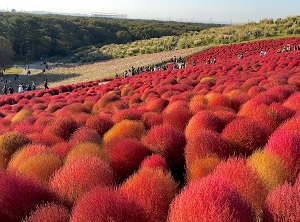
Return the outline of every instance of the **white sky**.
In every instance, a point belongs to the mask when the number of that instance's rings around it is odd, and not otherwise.
[[[0,10],[8,10],[15,9],[18,11],[40,11],[57,12],[90,14],[93,12],[101,12],[127,14],[128,18],[141,19],[181,20],[185,21],[216,22],[223,22],[244,23],[250,21],[258,21],[264,18],[284,18],[288,16],[300,15],[300,0],[104,0],[84,0],[80,1],[76,0],[46,0],[42,1],[24,0],[0,0]]]

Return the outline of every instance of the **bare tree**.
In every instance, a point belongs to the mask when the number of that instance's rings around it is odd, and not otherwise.
[[[13,51],[11,42],[7,39],[2,36],[0,36],[0,72],[3,73],[6,69],[12,65],[12,60],[14,55],[14,51]]]

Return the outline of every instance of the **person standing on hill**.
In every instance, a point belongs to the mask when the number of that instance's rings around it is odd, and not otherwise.
[[[7,95],[7,87],[5,83],[2,89],[3,94],[6,95]]]
[[[48,84],[48,80],[46,78],[44,82],[44,87],[45,89],[49,89]]]
[[[32,90],[35,90],[36,88],[35,81],[33,81],[31,87]]]

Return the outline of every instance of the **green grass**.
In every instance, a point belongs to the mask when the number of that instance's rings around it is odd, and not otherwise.
[[[6,74],[18,74],[22,72],[24,70],[22,68],[16,67],[12,67],[8,69],[3,73]]]

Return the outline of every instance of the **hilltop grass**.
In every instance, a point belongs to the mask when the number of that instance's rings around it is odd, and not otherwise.
[[[22,72],[23,71],[22,68],[16,67],[12,67],[8,69],[3,73],[6,74],[18,74]]]

